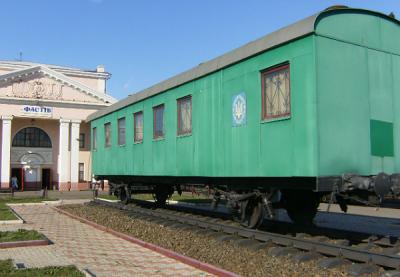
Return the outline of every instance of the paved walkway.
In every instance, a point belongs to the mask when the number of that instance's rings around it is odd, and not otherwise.
[[[49,205],[25,205],[23,206],[15,206],[14,210],[28,223],[21,225],[0,225],[0,231],[15,230],[21,228],[38,230],[48,237],[54,244],[49,246],[29,247],[0,250],[0,260],[11,258],[16,263],[23,263],[27,267],[41,267],[51,265],[68,265],[73,264],[82,269],[88,269],[97,276],[204,276],[210,275],[180,262],[114,236],[108,233],[100,231],[92,227],[54,211]]]

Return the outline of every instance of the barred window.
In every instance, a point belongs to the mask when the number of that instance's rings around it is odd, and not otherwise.
[[[186,97],[178,99],[177,102],[177,110],[178,122],[178,126],[177,131],[178,129],[178,135],[182,135],[189,134],[192,132],[192,97],[190,96],[186,96]]]
[[[164,106],[163,104],[152,108],[154,109],[153,110],[153,137],[154,139],[163,138],[164,136]]]
[[[79,148],[85,148],[85,135],[84,133],[80,133],[79,138]]]
[[[134,142],[142,142],[143,140],[143,112],[142,111],[134,113]]]
[[[289,64],[269,69],[261,73],[262,85],[262,120],[276,119],[290,117],[291,113],[290,92],[290,77]]]
[[[93,136],[92,140],[93,150],[96,150],[97,148],[97,129],[95,126],[92,130],[92,136]]]
[[[105,147],[110,147],[111,145],[111,123],[107,123],[104,125],[105,135]]]
[[[118,119],[118,145],[125,145],[126,139],[126,128],[125,130],[126,124],[125,117]]]

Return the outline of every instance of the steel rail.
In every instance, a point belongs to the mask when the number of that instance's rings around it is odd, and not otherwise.
[[[264,219],[264,222],[258,229],[262,231],[269,231],[273,233],[280,233],[284,232],[289,233],[305,233],[314,236],[326,236],[335,239],[342,239],[358,243],[363,243],[370,242],[381,247],[392,247],[397,243],[400,247],[400,239],[396,237],[377,235],[366,232],[354,231],[317,226],[298,226],[288,222]],[[226,212],[218,211],[203,207],[182,205],[167,205],[161,208],[181,213],[187,213],[221,219],[235,221],[232,214]],[[155,203],[149,201],[136,199],[132,199],[131,203],[150,208],[154,208]]]
[[[164,212],[163,211],[146,209],[138,207],[125,205],[118,203],[108,202],[96,199],[94,203],[136,213],[147,216],[173,221],[219,232],[257,240],[261,242],[271,242],[278,245],[293,247],[300,250],[307,251],[313,251],[328,256],[340,257],[357,262],[372,263],[383,267],[396,269],[400,268],[400,255],[394,255],[382,253],[377,253],[362,249],[358,249],[353,247],[337,245],[325,242],[316,241],[263,231],[248,229],[241,227],[226,225],[222,223],[210,222],[203,219],[191,218]]]

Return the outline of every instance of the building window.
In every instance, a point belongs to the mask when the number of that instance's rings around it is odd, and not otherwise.
[[[177,108],[178,126],[177,131],[178,129],[178,135],[183,135],[190,134],[192,130],[192,97],[190,96],[186,96],[186,97],[178,99],[177,102]]]
[[[272,68],[262,72],[261,74],[262,86],[262,119],[265,120],[284,118],[290,117],[291,113],[290,88],[290,77],[289,64],[288,64]]]
[[[84,182],[84,163],[79,163],[79,182]]]
[[[51,148],[52,144],[49,136],[42,129],[35,127],[28,127],[19,131],[14,137],[12,142],[12,146],[15,147],[30,147],[47,148]]]
[[[154,109],[153,110],[153,118],[154,122],[153,127],[153,137],[154,139],[163,138],[164,136],[164,106],[163,104],[152,108]]]
[[[134,113],[134,142],[142,142],[143,140],[143,112],[142,111]]]
[[[93,144],[92,142],[93,146],[93,150],[96,150],[97,148],[97,130],[95,126],[93,129],[92,135],[93,137]]]
[[[105,147],[110,147],[111,145],[111,123],[107,123],[104,125],[105,135]]]
[[[125,117],[118,119],[118,145],[123,146],[121,145],[125,145],[126,139],[126,128],[125,130],[126,124],[125,126],[126,122]]]
[[[84,133],[80,133],[79,138],[79,148],[85,148],[85,135]]]

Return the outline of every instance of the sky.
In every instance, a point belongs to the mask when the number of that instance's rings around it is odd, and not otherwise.
[[[339,4],[354,7],[374,10],[387,14],[393,12],[400,19],[400,0],[354,0],[350,1],[328,0],[283,0],[279,1],[261,0],[99,0],[0,0],[0,24],[2,31],[0,42],[0,60],[18,60],[21,51],[23,61],[69,66],[93,70],[101,63],[112,75],[107,84],[108,93],[117,99],[121,99],[231,50],[274,31],[318,12],[330,6]]]

